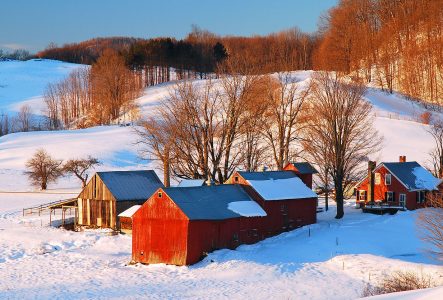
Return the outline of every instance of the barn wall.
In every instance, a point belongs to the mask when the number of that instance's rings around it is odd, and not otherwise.
[[[394,192],[394,201],[388,203],[396,206],[400,205],[399,200],[400,194],[406,194],[406,209],[412,210],[418,208],[417,201],[417,192],[409,192],[403,184],[382,165],[375,173],[380,173],[381,179],[379,184],[374,184],[374,200],[386,202],[386,197],[385,193],[388,191]],[[357,197],[359,196],[358,191],[363,190],[368,191],[368,179],[366,178],[357,188]],[[385,174],[391,174],[391,185],[385,185]],[[358,197],[357,200],[361,200]]]
[[[187,245],[188,219],[170,198],[163,191],[161,199],[158,195],[157,191],[153,196],[152,195],[133,216],[132,245],[132,260],[136,262],[147,263],[163,263],[177,265],[186,265]]]
[[[262,234],[263,223],[264,217],[241,217],[224,220],[191,220],[189,223],[188,248],[187,264],[193,264],[201,260],[206,254],[218,249],[228,248],[229,249],[234,249],[242,244],[250,244],[255,243],[265,238],[264,234]]]

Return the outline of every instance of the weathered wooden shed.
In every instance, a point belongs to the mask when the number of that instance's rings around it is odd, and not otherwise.
[[[245,189],[261,206],[267,214],[267,216],[264,221],[264,226],[267,236],[271,236],[305,225],[316,223],[317,195],[292,171],[275,171],[253,172],[245,172],[237,171],[228,179],[227,183],[237,184],[242,185]]]
[[[313,181],[313,174],[317,174],[318,172],[310,163],[306,162],[289,162],[284,168],[285,171],[291,171],[295,172],[300,179],[311,189],[312,189]]]
[[[119,222],[117,215],[129,208],[135,205],[143,204],[159,187],[163,187],[162,183],[154,171],[150,170],[141,170],[137,171],[124,171],[98,172],[91,178],[86,186],[78,196],[78,204],[77,225],[82,226],[119,229]]]
[[[253,243],[263,238],[263,220],[266,214],[263,210],[240,186],[232,185],[220,185],[216,186],[187,187],[183,188],[160,188],[151,196],[133,216],[132,257],[133,262],[150,263],[162,263],[178,265],[189,265],[197,262],[208,253],[216,249],[225,248],[234,248],[241,244],[248,243]]]

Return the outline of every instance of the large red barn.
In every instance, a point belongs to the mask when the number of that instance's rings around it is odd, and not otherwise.
[[[133,262],[150,263],[162,263],[178,265],[189,265],[197,262],[208,253],[216,249],[225,248],[235,248],[240,244],[256,242],[263,238],[263,220],[266,214],[263,210],[240,186],[232,185],[220,185],[214,186],[160,188],[151,196],[133,216],[132,237],[132,258]]]
[[[305,225],[316,223],[316,212],[318,196],[292,171],[280,171],[250,172],[236,171],[229,179],[227,183],[242,185],[248,192],[261,206],[266,211],[267,215],[264,221],[265,225],[266,235],[270,236]]]

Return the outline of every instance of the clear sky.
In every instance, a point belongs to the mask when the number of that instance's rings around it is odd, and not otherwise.
[[[183,38],[191,29],[192,24],[220,35],[243,35],[266,34],[296,26],[306,32],[312,32],[316,30],[318,18],[321,14],[336,4],[338,0],[179,0],[14,0],[2,0],[0,4],[0,48],[9,49],[23,48],[33,52],[44,49],[51,41],[59,45],[71,42],[77,42],[95,37],[118,36],[128,36],[146,38],[165,36]]]

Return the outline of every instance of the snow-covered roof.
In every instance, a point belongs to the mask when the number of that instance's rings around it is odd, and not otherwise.
[[[293,176],[295,177],[280,179],[275,179],[271,178],[267,180],[247,180],[248,182],[253,188],[265,200],[282,200],[297,199],[312,198],[316,198],[317,196],[311,189],[304,184],[300,178]]]
[[[146,200],[160,187],[164,186],[156,174],[153,170],[138,170],[136,171],[123,171],[101,172],[97,172],[98,175],[110,191],[117,201],[138,201]]]
[[[383,163],[379,166],[384,165],[409,191],[420,190],[435,190],[440,182],[440,180],[432,175],[429,171],[424,168],[419,164],[414,161],[412,162],[399,162]],[[379,168],[377,166],[376,170]]]
[[[253,201],[238,201],[236,202],[232,202],[228,204],[228,209],[233,211],[234,212],[246,217],[265,216],[267,215],[265,211],[263,210],[259,204]]]
[[[171,199],[183,212],[190,220],[220,220],[243,217],[247,214],[246,207],[253,208],[255,209],[249,213],[258,213],[258,208],[253,204],[256,203],[239,185],[231,185],[228,184],[224,185],[207,186],[191,187],[177,187],[165,188],[164,190]],[[242,207],[238,208],[238,204],[234,204],[234,207],[239,209],[239,212],[229,208],[230,203],[243,202]],[[250,204],[245,204],[245,202],[250,202]],[[244,207],[244,211],[240,209]]]
[[[178,185],[178,187],[189,187],[202,186],[204,184],[205,180],[201,179],[183,179]]]
[[[119,214],[118,217],[132,217],[135,213],[141,206],[142,205],[135,205],[131,207]]]

